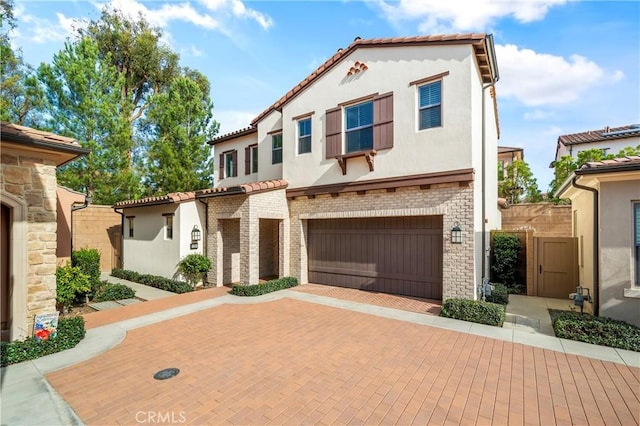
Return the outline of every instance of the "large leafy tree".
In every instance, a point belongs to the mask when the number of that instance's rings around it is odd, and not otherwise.
[[[35,111],[43,105],[44,95],[38,84],[31,67],[23,61],[22,52],[12,48],[10,40],[10,32],[16,28],[16,22],[13,12],[14,5],[12,0],[0,0],[0,119],[21,125],[34,126],[39,124],[38,116]]]
[[[186,69],[183,76],[174,79],[166,92],[155,95],[153,103],[149,109],[145,122],[150,138],[148,145],[147,179],[150,191],[157,194],[207,188],[212,185],[212,162],[210,158],[210,150],[206,142],[217,132],[218,123],[212,120],[212,103],[209,96],[209,82],[200,72]]]
[[[576,159],[568,155],[561,157],[561,159],[553,163],[554,171],[554,178],[550,185],[549,193],[555,202],[560,202],[561,200],[554,198],[555,193],[571,174],[573,172],[588,162],[600,161],[627,156],[636,155],[640,155],[640,144],[636,148],[630,147],[626,147],[616,154],[607,154],[601,149],[596,148],[578,152]]]
[[[535,178],[527,163],[523,160],[515,160],[506,167],[507,176],[499,181],[498,190],[499,196],[506,199],[512,204],[516,204],[524,202],[533,203],[541,201],[542,197]]]
[[[123,199],[134,198],[140,191],[140,184],[128,159],[128,154],[131,150],[131,125],[121,112],[130,108],[120,95],[125,81],[113,65],[101,57],[97,44],[91,39],[86,37],[72,43],[67,42],[63,50],[55,55],[51,64],[41,64],[37,77],[46,91],[48,128],[58,133],[76,138],[85,147],[91,150],[90,154],[63,167],[58,173],[58,183],[74,189],[88,192],[97,204],[110,204]]]

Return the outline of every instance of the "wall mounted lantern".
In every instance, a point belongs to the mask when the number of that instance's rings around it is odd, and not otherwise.
[[[460,227],[458,222],[455,222],[453,227],[451,231],[451,242],[454,244],[461,244],[462,242],[462,230]]]
[[[200,241],[201,239],[201,232],[196,224],[194,226],[191,232],[191,240],[195,242]]]

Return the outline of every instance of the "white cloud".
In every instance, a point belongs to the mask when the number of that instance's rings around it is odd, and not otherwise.
[[[393,23],[398,24],[403,21],[419,21],[419,31],[426,33],[444,33],[454,31],[483,31],[497,20],[506,17],[511,17],[522,23],[526,23],[542,19],[551,7],[564,4],[568,0],[510,0],[506,1],[488,0],[461,0],[453,1],[431,0],[401,0],[397,1],[383,0],[378,0],[378,5],[382,10],[385,17]]]
[[[530,49],[521,49],[514,45],[496,45],[496,54],[501,78],[499,84],[499,92],[501,96],[514,98],[528,106],[551,105],[567,104],[575,101],[584,93],[600,82],[605,78],[611,80],[618,79],[621,72],[617,71],[609,75],[597,64],[580,55],[572,55],[566,58],[549,54],[538,53]]]
[[[551,126],[542,132],[543,135],[548,136],[558,136],[562,134],[563,132],[561,128],[551,125],[553,126]]]
[[[160,8],[152,9],[137,1],[133,0],[112,0],[108,3],[97,3],[98,8],[107,7],[113,10],[118,10],[128,17],[134,18],[140,15],[144,16],[151,25],[166,28],[171,21],[177,20],[191,23],[199,27],[212,30],[221,28],[219,22],[209,15],[198,12],[188,3],[181,3],[173,4],[165,3]]]
[[[218,135],[222,135],[248,127],[252,120],[261,112],[236,110],[219,110],[214,107],[213,118],[220,123],[220,127]]]
[[[543,111],[541,110],[538,109],[524,113],[524,119],[528,121],[543,120],[548,118],[552,116],[553,114],[547,111]]]
[[[35,16],[26,12],[24,7],[20,6],[15,8],[14,12],[17,20],[20,21],[22,31],[14,33],[15,38],[22,38],[38,44],[64,41],[75,34],[77,29],[87,26],[87,19],[78,19],[68,18],[64,15],[60,13],[56,13],[57,22]]]
[[[233,16],[238,18],[254,20],[256,22],[265,30],[270,28],[273,24],[273,20],[269,16],[251,8],[247,8],[244,2],[240,0],[200,0],[200,3],[204,5],[208,10],[215,11],[223,11],[229,13]]]

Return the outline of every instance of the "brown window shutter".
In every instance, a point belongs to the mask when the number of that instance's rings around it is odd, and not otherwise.
[[[374,149],[378,150],[392,148],[393,146],[393,93],[389,92],[375,97],[373,101],[374,103],[374,121],[373,144]]]
[[[233,170],[231,174],[231,176],[236,177],[237,175],[238,168],[237,165],[237,150],[233,150],[232,152],[232,156]]]
[[[218,179],[220,180],[224,179],[224,153],[223,153],[219,155],[219,174]]]
[[[249,147],[245,147],[245,175],[249,175],[251,172],[251,147],[247,146]]]
[[[333,158],[342,154],[342,122],[341,118],[342,114],[342,107],[337,107],[326,111],[326,158]]]

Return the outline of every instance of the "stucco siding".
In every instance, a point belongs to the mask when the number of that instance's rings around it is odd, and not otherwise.
[[[640,202],[640,179],[621,182],[601,182],[600,187],[600,222],[601,226],[600,239],[600,253],[601,299],[600,314],[629,322],[640,326],[640,298],[625,297],[625,289],[633,288],[635,274],[633,261],[634,257],[633,252],[633,202]]]

